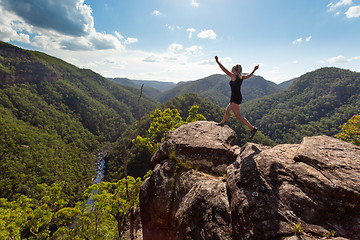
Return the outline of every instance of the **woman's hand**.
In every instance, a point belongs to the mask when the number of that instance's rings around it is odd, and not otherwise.
[[[223,72],[227,74],[227,75],[233,79],[234,78],[235,80],[235,75],[227,70],[218,60],[218,56],[215,56],[215,59],[217,63]]]
[[[259,68],[259,64],[254,67],[254,71],[255,71]]]

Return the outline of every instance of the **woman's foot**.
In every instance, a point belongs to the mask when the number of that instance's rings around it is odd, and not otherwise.
[[[252,131],[251,129],[251,134],[250,139],[252,139],[255,135],[258,129],[255,127],[254,127]]]
[[[224,126],[224,123],[220,122],[215,124],[218,126]]]

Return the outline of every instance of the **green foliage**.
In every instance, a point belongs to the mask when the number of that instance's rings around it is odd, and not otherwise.
[[[139,110],[137,104],[139,90],[122,86],[111,82],[90,70],[80,69],[61,60],[39,52],[24,50],[0,41],[0,166],[2,170],[0,174],[0,197],[12,198],[15,194],[20,193],[30,197],[32,187],[42,183],[51,184],[55,182],[65,181],[69,201],[73,204],[79,199],[82,191],[91,184],[91,180],[95,173],[95,160],[94,153],[103,150],[102,145],[109,141],[115,141],[119,136],[119,120],[125,127],[134,122],[139,111],[149,111],[155,109],[156,101],[143,96]]]
[[[64,183],[55,183],[50,186],[43,184],[37,185],[32,198],[29,198],[23,195],[18,195],[12,202],[4,198],[0,198],[0,239],[48,239],[51,235],[51,231],[50,229],[56,225],[55,221],[54,214],[65,206],[67,202],[64,198],[65,194],[63,192]]]
[[[200,114],[210,121],[214,121],[218,122],[222,119],[225,109],[207,100],[201,98],[197,95],[193,93],[183,95],[173,98],[160,106],[159,109],[162,113],[167,109],[176,109],[180,115],[181,119],[187,119],[189,116],[189,108],[191,112],[197,110],[196,114]],[[150,127],[152,120],[150,117],[145,115],[141,122],[140,131],[141,141],[137,141],[132,153],[130,155],[128,165],[129,174],[138,177],[143,176],[150,168],[150,160],[152,155],[149,151],[145,144],[149,137],[150,137],[148,131]],[[123,177],[123,149],[124,147],[122,141],[118,141],[114,145],[113,149],[107,154],[106,165],[106,172],[105,177],[106,181],[115,181]],[[238,120],[232,115],[231,115],[227,122],[230,127],[236,131],[237,137],[235,144],[241,146],[249,140],[250,131]],[[251,141],[265,145],[274,145],[273,141],[258,131],[255,137]],[[138,123],[134,123],[125,134],[126,136],[126,142],[130,142],[132,137],[137,130],[136,127]],[[154,147],[154,151],[158,148]],[[159,137],[159,142],[162,137]]]
[[[295,235],[303,235],[304,233],[303,229],[301,225],[301,219],[299,218],[297,223],[293,223],[294,225],[294,231]]]
[[[163,93],[158,95],[157,99],[161,102],[165,102],[177,96],[185,95],[189,93],[195,93],[201,97],[201,98],[206,99],[222,107],[226,107],[230,100],[231,90],[229,86],[229,82],[230,80],[228,76],[216,74],[205,78],[194,81],[190,81],[183,83],[179,84],[175,87]],[[263,97],[277,92],[282,90],[282,88],[274,83],[266,80],[259,76],[253,76],[248,80],[244,81],[242,87],[243,100],[244,102]]]
[[[78,193],[84,190],[86,186],[90,184],[90,180],[94,173],[93,163],[95,157],[87,151],[93,147],[94,138],[80,126],[76,129],[69,126],[64,126],[63,132],[73,136],[73,139],[66,140],[57,134],[52,130],[36,127],[16,118],[11,112],[0,105],[0,169],[0,197],[5,197],[11,199],[15,194],[19,193],[29,196],[33,193],[32,189],[38,184],[44,183],[51,184],[55,182],[66,181],[66,192],[70,201],[73,201],[82,196]],[[51,128],[50,124],[46,127]]]
[[[74,208],[64,208],[57,212],[56,215],[57,222],[60,226],[54,235],[59,239],[118,239],[123,235],[124,229],[124,225],[128,215],[134,208],[139,206],[139,193],[142,182],[141,178],[136,179],[128,175],[128,181],[129,197],[127,196],[125,179],[122,179],[117,182],[112,183],[108,182],[102,182],[88,188],[84,193],[84,199],[88,199],[86,203],[82,202],[78,203]],[[72,228],[67,227],[72,224]]]
[[[128,176],[129,198],[126,194],[126,190],[125,178],[115,183],[104,182],[91,186],[83,192],[84,201],[79,201],[73,207],[69,207],[68,203],[65,199],[66,195],[64,192],[65,182],[55,183],[50,186],[44,184],[40,184],[35,187],[33,194],[30,198],[23,195],[17,195],[12,202],[4,198],[0,198],[0,238],[5,239],[115,239],[122,236],[124,229],[124,225],[128,215],[135,207],[139,206],[139,193],[142,182],[141,178],[135,178]]]
[[[161,105],[161,109],[168,108],[174,108],[178,110],[182,118],[186,118],[187,111],[184,110],[190,109],[193,105],[199,106],[198,112],[204,116],[208,121],[213,121],[218,122],[222,119],[225,112],[225,109],[209,101],[204,99],[193,93],[189,93],[174,98]],[[239,120],[238,121],[232,113],[226,123],[231,128],[235,130],[237,135],[236,139],[235,144],[241,146],[245,144],[249,139],[250,132],[248,128],[243,125]],[[261,133],[262,129],[260,129],[255,136],[251,141],[257,143],[270,146],[275,144],[271,139]],[[240,105],[240,109],[242,109],[242,105]],[[244,117],[248,117],[245,114]]]
[[[149,137],[145,137],[137,136],[137,141],[141,144],[145,145],[148,149],[151,154],[155,153],[158,147],[160,142],[165,138],[165,134],[169,131],[174,130],[184,124],[184,123],[177,109],[169,109],[169,108],[162,111],[157,109],[149,116],[152,120],[148,132]]]
[[[360,146],[360,115],[358,114],[356,115],[355,115],[345,123],[341,126],[341,130],[335,137],[344,141],[346,141],[355,144],[355,145]]]
[[[335,237],[336,231],[332,230],[330,231],[323,234],[323,235],[326,239],[330,239],[334,237]]]
[[[153,154],[155,153],[161,141],[163,141],[167,132],[174,130],[182,125],[186,123],[182,119],[178,110],[174,109],[167,108],[163,111],[156,109],[150,116],[152,121],[148,130],[148,137],[144,138],[140,136],[137,136],[137,141],[141,144],[145,145],[149,150],[150,153]],[[193,105],[189,110],[189,114],[187,118],[187,122],[192,122],[202,120],[207,120],[204,116],[198,113],[199,106]]]
[[[198,114],[199,106],[196,105],[192,106],[189,110],[189,116],[187,117],[186,122],[190,122],[201,121],[206,121],[206,119],[202,114]]]
[[[355,72],[334,68],[323,68],[318,70],[305,74],[298,78],[287,90],[259,99],[244,104],[242,108],[243,114],[265,134],[278,143],[299,143],[304,136],[325,135],[332,136],[338,132],[338,126],[344,123],[352,116],[359,113],[360,105],[360,74]]]

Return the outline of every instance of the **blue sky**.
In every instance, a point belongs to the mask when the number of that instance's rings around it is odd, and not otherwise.
[[[221,62],[229,69],[236,64],[241,64],[245,72],[250,72],[256,63],[261,65],[256,74],[277,83],[297,77],[307,72],[326,66],[333,66],[360,72],[360,0],[190,0],[63,0],[59,1],[49,0],[0,0],[0,40],[28,49],[38,50],[60,58],[82,68],[89,68],[106,77],[126,77],[132,79],[170,81],[176,82],[194,80],[218,73],[222,73],[214,61],[214,55],[219,56]]]

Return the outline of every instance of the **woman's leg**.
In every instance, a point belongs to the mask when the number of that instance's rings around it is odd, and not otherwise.
[[[234,113],[237,119],[239,120],[251,130],[255,129],[254,128],[253,124],[252,126],[251,124],[247,119],[241,116],[240,112],[240,108],[238,104],[234,104],[232,108],[232,110]]]
[[[229,103],[227,107],[226,108],[225,113],[223,119],[220,123],[220,124],[224,124],[229,116],[230,114],[231,109],[232,111],[232,103]]]

